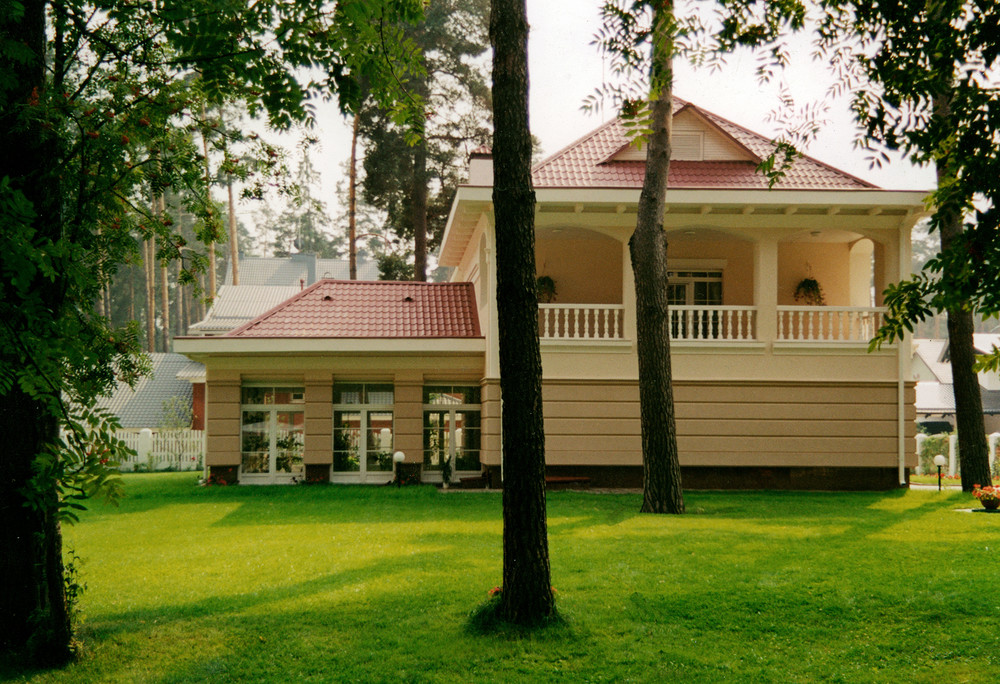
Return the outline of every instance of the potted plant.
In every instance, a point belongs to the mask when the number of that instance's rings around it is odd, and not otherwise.
[[[815,278],[810,277],[806,277],[799,282],[795,289],[794,298],[796,302],[802,301],[806,306],[821,306],[825,305],[825,298],[821,286]]]
[[[974,488],[972,492],[973,496],[977,498],[986,510],[997,510],[1000,505],[1000,489],[991,485],[982,488],[979,484],[974,484]]]
[[[556,285],[554,279],[547,275],[543,275],[536,278],[536,292],[539,303],[550,303],[554,301],[556,297]]]

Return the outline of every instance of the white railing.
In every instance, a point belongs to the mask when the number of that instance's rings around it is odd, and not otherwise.
[[[838,307],[778,306],[777,311],[777,339],[785,341],[861,342],[868,342],[881,325],[885,309],[880,308],[862,307]]]
[[[756,307],[748,306],[713,306],[691,305],[674,305],[669,307],[671,340],[688,341],[751,341],[755,339]]]
[[[610,304],[539,304],[539,338],[544,339],[552,339],[619,340],[624,338],[623,327],[623,306]]]
[[[204,431],[178,429],[180,430],[160,430],[152,434],[152,449],[146,457],[140,452],[140,432],[118,431],[115,436],[123,440],[136,454],[119,465],[122,471],[145,470],[201,470],[204,459]]]

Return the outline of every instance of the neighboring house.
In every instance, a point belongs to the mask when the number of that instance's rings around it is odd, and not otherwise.
[[[331,279],[346,280],[350,277],[348,260],[320,258],[313,254],[294,254],[288,257],[239,257],[239,286],[308,286],[322,279]],[[377,262],[357,259],[357,280],[378,280],[379,273]],[[223,279],[223,285],[232,285],[232,269],[227,267]]]
[[[665,223],[669,247],[672,356],[679,448],[685,486],[868,489],[897,487],[914,464],[914,415],[909,346],[889,345],[867,354],[867,343],[882,319],[880,291],[909,270],[909,229],[923,214],[923,192],[886,191],[809,158],[798,159],[774,191],[754,169],[772,147],[765,138],[687,103],[677,101]],[[221,478],[268,482],[307,479],[383,483],[391,478],[391,451],[403,450],[407,468],[434,482],[447,459],[458,477],[483,472],[493,484],[502,478],[494,217],[492,210],[492,166],[481,150],[471,158],[469,183],[458,188],[438,261],[455,269],[452,284],[318,282],[260,318],[221,337],[176,339],[174,348],[207,365],[208,467]],[[537,272],[555,284],[554,300],[539,306],[548,474],[585,476],[595,485],[637,485],[642,481],[634,285],[628,248],[644,172],[643,151],[629,145],[620,122],[612,121],[535,166]],[[824,302],[800,303],[794,296],[805,280],[821,285]]]
[[[156,430],[167,424],[173,419],[165,413],[165,405],[175,397],[184,407],[191,409],[193,396],[192,385],[185,375],[204,375],[204,367],[177,353],[151,353],[152,372],[138,380],[134,388],[120,381],[112,395],[98,399],[98,406],[115,414],[126,431],[137,432],[144,428]]]
[[[944,339],[914,339],[913,377],[917,380],[915,405],[917,422],[924,430],[933,434],[953,431],[955,424],[955,406],[948,341]],[[983,372],[978,375],[984,415],[984,426],[986,433],[1000,432],[1000,374],[993,372]],[[993,346],[1000,346],[1000,334],[978,334],[974,334],[974,344],[977,354],[991,353]]]
[[[345,280],[349,278],[349,261],[341,259],[323,259],[311,254],[296,254],[289,257],[240,257],[239,262],[239,286],[232,285],[232,269],[227,266],[224,270],[223,282],[218,289],[215,299],[204,319],[190,326],[188,335],[219,335],[234,329],[254,319],[320,279],[331,279]],[[373,262],[359,260],[357,264],[357,280],[378,280],[378,266]]]

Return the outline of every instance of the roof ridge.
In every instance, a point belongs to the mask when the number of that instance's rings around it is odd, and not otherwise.
[[[316,283],[304,288],[299,292],[291,297],[279,303],[267,311],[239,327],[226,333],[225,336],[234,336],[252,327],[258,323],[268,318],[281,309],[304,296],[321,285],[326,280],[318,280]]]

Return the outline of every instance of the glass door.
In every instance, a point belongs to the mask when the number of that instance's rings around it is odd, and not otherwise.
[[[392,386],[364,384],[342,384],[334,387],[333,462],[333,482],[382,483],[390,481],[393,477],[393,395]]]

